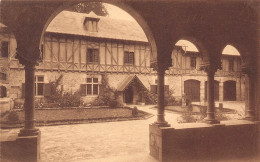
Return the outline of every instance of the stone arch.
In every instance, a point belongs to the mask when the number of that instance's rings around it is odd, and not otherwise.
[[[222,46],[222,53],[228,44],[229,45],[233,47],[239,52],[241,59],[241,63],[247,63],[249,61],[247,57],[251,55],[250,53],[252,53],[247,49],[249,48],[247,48],[243,45],[242,45],[235,43],[229,42]]]
[[[150,44],[151,48],[151,54],[150,58],[151,62],[156,62],[157,60],[157,49],[156,42],[153,35],[152,31],[142,16],[130,6],[124,3],[120,3],[112,2],[108,0],[84,0],[84,2],[102,2],[110,4],[120,8],[125,11],[134,18],[143,30]],[[69,2],[62,5],[58,8],[50,15],[48,19],[45,23],[41,36],[41,41],[40,41],[41,43],[44,36],[44,33],[48,26],[55,17],[62,11],[70,6],[78,4],[80,2]]]
[[[198,80],[192,79],[188,79],[184,81],[184,92],[188,100],[195,102],[199,102],[200,100],[200,83],[202,83]]]
[[[192,43],[198,50],[200,54],[201,59],[201,63],[208,63],[210,60],[210,53],[206,46],[206,44],[201,40],[197,38],[192,36],[191,36],[186,35],[182,36],[175,40],[174,43],[175,44],[180,40],[186,40]],[[198,66],[200,66],[199,64]]]
[[[174,41],[174,45],[175,44],[180,40],[186,40],[190,42],[195,45],[195,46],[202,55],[202,60],[204,61],[209,60],[209,53],[203,42],[201,40],[191,36],[182,36],[180,37]]]

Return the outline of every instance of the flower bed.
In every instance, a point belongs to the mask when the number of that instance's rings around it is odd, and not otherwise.
[[[40,126],[43,125],[69,124],[82,123],[97,122],[112,121],[129,120],[142,119],[150,115],[147,113],[139,110],[137,115],[133,115],[132,113],[133,109],[131,108],[125,107],[127,108],[112,108],[114,109],[108,108],[71,108],[49,109],[36,109],[35,112],[36,125]],[[22,110],[17,110],[19,111],[14,111],[11,113],[15,112],[18,116],[20,120],[12,121],[8,120],[8,113],[1,117],[1,127],[3,128],[14,127],[19,127],[23,125],[24,117],[24,111]]]

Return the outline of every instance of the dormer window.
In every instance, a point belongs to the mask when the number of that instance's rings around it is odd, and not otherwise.
[[[90,12],[86,18],[85,16],[84,25],[85,29],[90,32],[98,32],[98,23],[100,19],[94,12]]]

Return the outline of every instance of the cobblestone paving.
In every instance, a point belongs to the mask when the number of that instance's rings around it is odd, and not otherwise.
[[[149,124],[153,123],[156,119],[156,115],[154,117],[144,120],[125,121],[115,122],[97,123],[87,124],[69,125],[57,126],[41,127],[40,129],[42,133],[41,146],[41,160],[44,162],[71,162],[78,161],[109,162],[129,162],[127,161],[143,162],[147,161],[152,162],[156,160],[149,156]],[[176,119],[179,115],[175,113],[166,112],[166,120],[171,124],[176,123]],[[157,109],[149,109],[149,106],[145,106],[139,107],[137,108],[153,114],[156,114]]]

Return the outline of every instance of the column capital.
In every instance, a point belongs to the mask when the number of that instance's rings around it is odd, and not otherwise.
[[[220,68],[218,67],[213,65],[208,62],[206,63],[201,63],[199,69],[200,70],[204,71],[208,74],[215,74],[215,72]]]
[[[253,66],[252,65],[248,63],[244,63],[244,65],[243,63],[241,68],[243,73],[249,75],[255,75]]]
[[[171,59],[166,59],[168,60],[162,60],[151,63],[151,68],[154,68],[152,69],[158,72],[164,72],[169,69],[169,67],[173,66],[172,65],[172,63]]]
[[[39,48],[37,48],[31,49],[30,47],[26,48],[24,47],[18,47],[16,50],[16,54],[15,58],[19,60],[19,63],[25,66],[31,67],[35,66],[39,64],[40,57],[40,53],[41,53]],[[31,50],[29,51],[28,49],[29,49]]]

